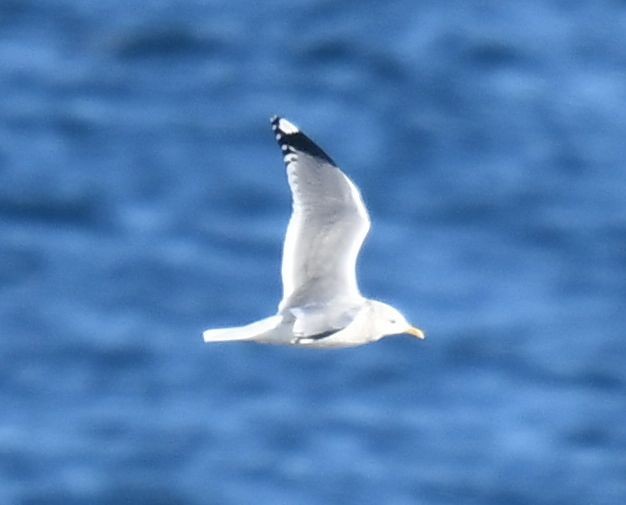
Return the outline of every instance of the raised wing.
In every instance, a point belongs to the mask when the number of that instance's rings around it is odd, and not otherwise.
[[[370,227],[370,220],[358,189],[336,165],[328,155],[290,122],[282,118],[274,117],[271,122],[278,143],[283,153],[293,200],[293,211],[288,227],[284,244],[282,266],[283,296],[279,309],[297,306],[326,304],[334,300],[350,302],[361,298],[356,279],[356,261],[361,247]]]

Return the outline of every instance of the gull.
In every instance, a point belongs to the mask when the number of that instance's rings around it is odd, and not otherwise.
[[[333,348],[350,347],[375,342],[386,336],[406,333],[421,339],[426,338],[422,330],[412,326],[398,310],[383,302],[364,298],[359,291],[356,275],[357,257],[370,228],[370,219],[359,190],[327,154],[297,127],[286,119],[275,116],[270,120],[275,137],[282,152],[292,196],[293,207],[284,242],[281,273],[283,288],[283,295],[276,314],[244,326],[206,330],[203,334],[204,342],[252,341],[257,343],[290,345],[314,348]]]

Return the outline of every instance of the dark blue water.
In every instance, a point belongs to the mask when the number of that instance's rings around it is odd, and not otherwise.
[[[320,503],[476,505],[623,505],[626,500],[626,3],[615,0],[579,1],[374,2],[294,1],[269,2],[2,0],[0,14],[0,503],[18,505]],[[284,114],[317,140],[360,186],[375,224],[359,264],[362,292],[395,304],[430,335],[424,343],[403,336],[360,348],[329,353],[241,344],[204,346],[200,332],[209,327],[247,322],[272,314],[280,297],[280,252],[291,203],[283,167],[268,121],[271,114]]]

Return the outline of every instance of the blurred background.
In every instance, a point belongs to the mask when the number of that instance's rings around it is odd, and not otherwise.
[[[626,2],[616,0],[574,1],[279,1],[1,0],[0,13],[0,503],[18,505],[320,503],[481,505],[516,504],[623,505],[626,495]],[[361,188],[375,225],[358,264],[363,293],[398,306],[430,336],[424,343],[402,336],[360,348],[330,352],[240,344],[204,346],[200,333],[206,328],[247,323],[273,313],[281,295],[279,270],[282,241],[290,212],[290,196],[279,151],[268,123],[271,114],[285,115],[325,148]]]

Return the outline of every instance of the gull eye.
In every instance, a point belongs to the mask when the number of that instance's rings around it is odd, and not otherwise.
[[[392,324],[396,324],[397,320],[396,322],[396,319],[391,319],[388,321]]]

